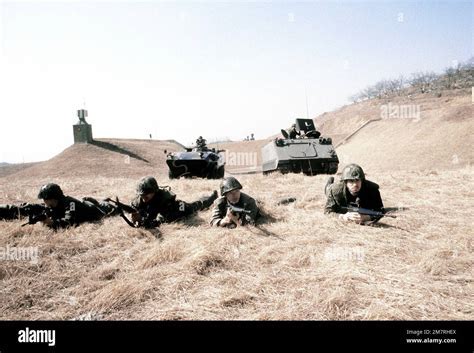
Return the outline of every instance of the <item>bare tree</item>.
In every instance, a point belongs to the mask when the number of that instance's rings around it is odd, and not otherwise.
[[[461,88],[466,88],[474,86],[474,57],[472,57],[464,63],[447,68],[443,74],[438,75],[432,71],[419,71],[412,74],[409,79],[401,75],[397,78],[381,80],[372,85],[365,88],[359,92],[349,97],[352,102],[357,102],[370,99],[391,97],[395,95],[401,95],[405,92],[407,87],[412,87],[419,90],[422,93],[426,93],[435,89],[446,88],[444,89]]]
[[[419,71],[421,72],[416,72],[411,75],[411,79],[409,81],[410,86],[420,89],[421,93],[425,93],[429,91],[432,87],[433,83],[435,82],[438,77],[434,72],[423,72]]]
[[[462,64],[462,68],[465,70],[470,70],[472,72],[474,69],[474,57],[469,58],[466,62]]]
[[[371,99],[376,97],[376,93],[377,93],[374,86],[368,86],[368,87],[362,90],[361,93],[366,99]]]
[[[445,69],[445,85],[444,85],[446,89],[450,89],[454,88],[458,77],[459,77],[460,68],[460,64],[459,64],[455,67],[449,67]]]
[[[390,96],[390,80],[388,80],[384,79],[376,83],[373,87],[376,93],[376,97],[378,98],[382,98]]]
[[[474,57],[472,57],[463,63],[461,65],[460,71],[459,86],[463,88],[468,88],[474,86]]]

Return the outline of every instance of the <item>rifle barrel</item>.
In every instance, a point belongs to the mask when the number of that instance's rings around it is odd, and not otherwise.
[[[372,216],[376,216],[387,217],[396,218],[396,216],[390,214],[363,208],[351,206],[347,207],[342,207],[342,209],[344,209],[350,212],[356,212],[360,214],[363,214]]]

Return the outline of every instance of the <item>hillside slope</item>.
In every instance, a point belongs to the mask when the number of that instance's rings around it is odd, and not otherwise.
[[[331,137],[336,145],[343,141],[346,137],[368,121],[381,119],[384,108],[390,105],[393,107],[415,107],[419,106],[420,112],[422,118],[430,118],[434,116],[446,115],[451,113],[450,108],[465,107],[471,104],[471,90],[457,90],[455,91],[443,91],[440,97],[431,94],[414,94],[407,97],[406,96],[381,99],[373,99],[349,105],[344,106],[332,112],[324,113],[314,119],[316,127],[323,134]]]
[[[408,118],[390,118],[372,122],[351,137],[347,142],[343,143],[336,149],[342,166],[348,163],[356,162],[372,170],[423,170],[456,169],[472,165],[474,161],[474,153],[471,147],[473,143],[474,120],[472,116],[472,105],[470,95],[451,98],[444,98],[442,102],[417,102],[421,106],[419,119]]]
[[[0,165],[0,178],[8,175],[17,173],[20,171],[31,167],[38,163],[39,162],[34,162],[30,163],[26,163],[8,164],[7,163]]]
[[[177,151],[182,149],[177,143],[167,141],[149,140],[105,139],[99,139],[96,144],[76,144],[72,145],[50,160],[38,163],[28,168],[6,176],[6,178],[21,178],[29,179],[33,178],[48,179],[67,177],[88,177],[92,175],[106,177],[114,176],[121,177],[133,176],[137,177],[149,174],[166,174],[168,169],[165,162],[166,158],[164,151]]]

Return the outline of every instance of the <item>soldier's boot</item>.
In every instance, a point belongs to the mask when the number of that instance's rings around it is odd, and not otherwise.
[[[330,188],[331,186],[334,182],[334,177],[332,176],[330,177],[329,177],[325,186],[324,192],[325,190],[325,194],[327,197]]]
[[[91,203],[96,206],[99,206],[99,203],[95,198],[91,197],[83,197],[82,200],[83,202],[87,202]]]

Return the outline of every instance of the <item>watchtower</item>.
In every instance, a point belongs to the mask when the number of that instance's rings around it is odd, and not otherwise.
[[[77,111],[77,115],[79,120],[73,127],[74,139],[74,143],[90,143],[93,141],[92,130],[92,125],[88,124],[85,119],[88,115],[86,109],[82,109]]]

